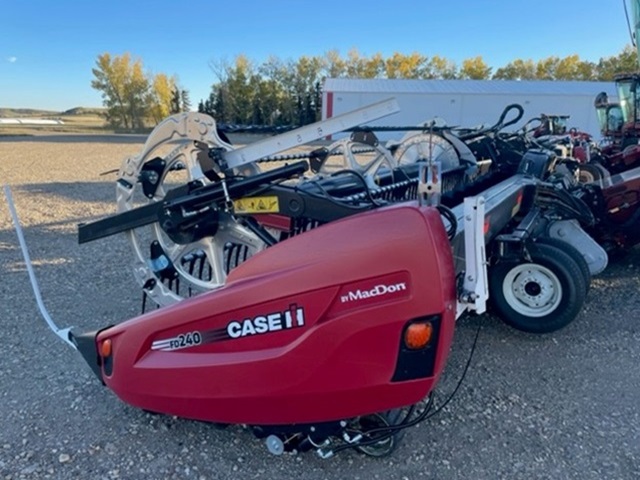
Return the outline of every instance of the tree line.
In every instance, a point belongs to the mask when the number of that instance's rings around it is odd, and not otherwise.
[[[284,61],[277,57],[271,57],[261,64],[256,64],[243,55],[238,56],[233,63],[219,61],[211,65],[217,80],[208,98],[199,102],[198,111],[209,114],[219,122],[228,123],[266,125],[303,125],[321,119],[321,86],[324,78],[407,79],[546,80],[611,81],[617,73],[636,71],[637,59],[635,49],[627,45],[618,55],[602,58],[597,62],[582,60],[577,54],[562,58],[553,56],[536,61],[517,59],[495,70],[480,56],[465,59],[459,66],[453,61],[437,55],[428,57],[419,53],[405,54],[397,53],[385,58],[379,53],[368,56],[362,54],[356,49],[350,50],[344,58],[335,49],[320,56],[303,56],[296,60]]]
[[[273,55],[259,64],[240,54],[232,62],[220,60],[210,63],[214,79],[209,97],[199,101],[197,111],[213,116],[219,123],[265,125],[303,125],[319,120],[321,116],[322,85],[324,78],[407,79],[544,80],[612,81],[616,74],[631,72],[637,70],[637,55],[634,47],[626,46],[619,54],[593,62],[581,59],[577,54],[561,58],[553,56],[535,61],[531,59],[516,59],[496,69],[488,65],[481,56],[464,59],[460,65],[446,58],[436,55],[430,57],[416,52],[409,54],[395,53],[387,58],[381,54],[363,55],[356,49],[351,50],[343,57],[336,49],[319,56],[303,56],[295,60],[283,60]],[[152,76],[144,73],[141,60],[131,60],[130,55],[114,56],[107,53],[99,56],[93,71],[95,77],[91,86],[101,91],[109,123],[130,130],[157,123],[169,114],[190,110],[189,92],[179,87],[176,78],[161,73]]]

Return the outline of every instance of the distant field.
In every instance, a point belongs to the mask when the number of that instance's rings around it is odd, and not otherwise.
[[[16,118],[26,120],[31,118],[36,119],[44,119],[61,120],[64,124],[48,125],[0,125],[0,135],[31,135],[65,133],[113,133],[113,129],[107,126],[104,116],[104,109],[90,109],[79,107],[64,112],[60,112],[41,110],[0,108],[0,118]]]

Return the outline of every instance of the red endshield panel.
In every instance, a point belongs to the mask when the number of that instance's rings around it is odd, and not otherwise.
[[[98,337],[98,342],[111,337],[113,344],[112,374],[104,377],[105,382],[122,400],[142,408],[189,418],[226,423],[267,424],[303,423],[341,419],[415,403],[430,392],[443,368],[452,340],[455,317],[455,276],[451,251],[438,211],[409,204],[392,206],[329,224],[266,249],[232,271],[224,288],[163,308],[104,331]],[[426,316],[441,316],[432,377],[392,382],[406,322]]]

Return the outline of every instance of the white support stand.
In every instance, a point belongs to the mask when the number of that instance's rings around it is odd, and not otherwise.
[[[71,341],[70,334],[72,327],[64,328],[60,328],[54,323],[47,310],[44,304],[33,268],[30,259],[26,244],[19,221],[9,186],[5,184],[4,191],[14,224],[16,232],[22,252],[27,270],[38,307],[45,321],[51,330],[66,343],[73,348],[77,349],[76,345]]]
[[[484,231],[485,209],[485,201],[482,196],[470,197],[464,199],[464,224],[465,256],[465,269],[462,290],[459,294],[457,306],[456,318],[469,309],[479,314],[486,312],[486,302],[489,296],[488,291],[487,265],[485,247]]]

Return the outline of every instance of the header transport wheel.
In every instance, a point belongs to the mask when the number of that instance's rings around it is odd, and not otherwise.
[[[549,333],[567,326],[579,313],[585,300],[588,280],[584,274],[584,270],[576,259],[559,244],[536,243],[527,245],[528,259],[500,261],[489,270],[489,283],[490,297],[493,307],[505,323],[519,330],[532,333]]]
[[[589,293],[591,281],[591,273],[587,262],[584,257],[577,248],[563,240],[545,236],[543,236],[536,239],[536,243],[554,246],[560,249],[565,253],[572,257],[580,269],[585,283],[585,294]]]

